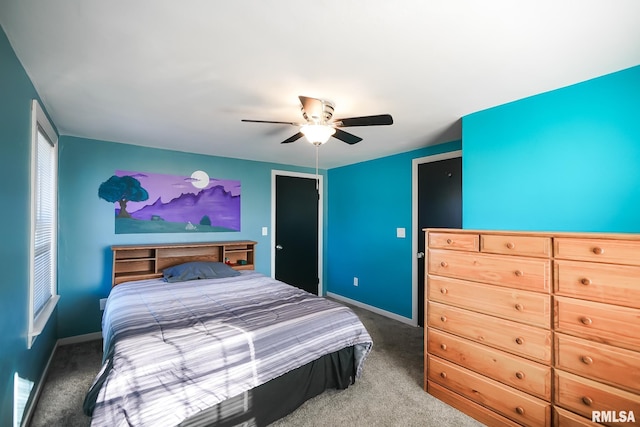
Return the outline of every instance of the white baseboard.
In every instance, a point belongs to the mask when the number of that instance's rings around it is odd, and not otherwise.
[[[335,293],[327,292],[326,296],[338,300],[342,301],[381,315],[401,322],[413,326],[417,326],[417,322],[411,319],[370,305],[336,294]]]
[[[63,338],[58,340],[57,343],[58,346],[73,344],[102,339],[102,335],[101,331],[99,332],[92,333]]]
[[[57,340],[45,366],[42,374],[33,393],[33,397],[24,412],[21,424],[21,427],[25,427],[30,425],[32,416],[38,401],[44,385],[53,359],[56,351],[59,346],[67,345],[95,340],[102,338],[102,331],[98,332],[63,338]]]
[[[48,374],[49,369],[53,359],[58,344],[57,341],[48,359],[44,369],[40,378],[35,388],[32,392],[33,393],[33,397],[28,404],[24,411],[20,425],[21,427],[25,427],[30,425],[32,416],[41,393]]]

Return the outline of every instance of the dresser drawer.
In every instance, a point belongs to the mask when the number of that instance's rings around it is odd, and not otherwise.
[[[428,381],[428,385],[427,389],[428,393],[445,403],[461,411],[479,421],[484,425],[494,427],[520,427],[521,425],[499,414],[448,389],[432,381]]]
[[[503,286],[548,293],[550,289],[550,260],[520,257],[514,257],[495,255],[438,250],[429,250],[428,257],[428,272],[435,275],[466,279]]]
[[[551,331],[489,316],[434,302],[429,302],[427,309],[427,325],[432,327],[464,337],[476,342],[481,343],[523,356],[527,358],[547,363],[551,362]]]
[[[475,311],[549,329],[551,325],[551,295],[519,290],[515,290],[492,285],[488,285],[457,279],[447,278],[436,276],[428,276],[428,299],[468,309]]]
[[[488,253],[513,255],[539,257],[547,257],[551,256],[551,250],[552,246],[550,237],[535,236],[501,235],[484,234],[480,236],[480,251]]]
[[[640,351],[640,311],[636,309],[605,304],[557,296],[555,300],[555,316],[554,320],[556,331],[565,333],[607,344],[621,347],[636,351]]]
[[[618,264],[640,265],[640,240],[617,240],[599,239],[558,237],[554,239],[554,254],[556,258],[564,259],[590,261]]]
[[[538,427],[550,425],[550,404],[542,400],[529,395],[446,361],[429,355],[428,362],[428,372],[429,380],[440,384],[474,401],[489,407],[502,415],[526,426]]]
[[[479,238],[478,234],[457,233],[441,232],[428,231],[428,245],[430,248],[451,249],[456,250],[477,252],[479,249]]]
[[[555,366],[573,373],[625,389],[631,392],[640,393],[640,353],[628,350],[597,343],[561,334],[555,334]]]
[[[640,308],[640,267],[560,260],[556,260],[554,264],[555,273],[554,278],[554,286],[556,294],[638,308]]]
[[[551,368],[537,363],[502,351],[478,344],[465,339],[429,328],[428,333],[428,350],[431,354],[450,361],[498,381],[543,399],[550,400],[551,396]]]
[[[591,419],[588,419],[569,411],[563,409],[558,407],[553,407],[553,425],[557,427],[595,427],[599,425],[591,421]]]
[[[592,411],[614,411],[617,413],[623,411],[627,412],[632,411],[636,414],[640,414],[640,396],[575,375],[556,369],[554,372],[554,386],[555,390],[554,395],[554,403],[566,409],[570,410],[590,419],[592,415]]]

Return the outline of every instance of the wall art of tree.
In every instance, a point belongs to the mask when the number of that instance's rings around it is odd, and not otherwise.
[[[131,216],[126,209],[128,201],[136,202],[148,200],[149,196],[148,192],[141,185],[137,179],[130,176],[119,176],[113,175],[106,181],[101,184],[98,191],[98,197],[112,203],[119,203],[120,207],[118,218],[130,218]]]

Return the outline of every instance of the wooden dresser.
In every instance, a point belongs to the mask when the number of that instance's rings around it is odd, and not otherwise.
[[[512,232],[439,229],[427,229],[425,235],[428,252],[426,260],[425,361],[424,385],[426,391],[488,425],[563,426],[598,425],[591,422],[593,410],[603,425],[635,425],[624,421],[633,416],[640,425],[640,235]]]

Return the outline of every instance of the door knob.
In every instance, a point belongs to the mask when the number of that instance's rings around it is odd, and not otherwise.
[[[417,254],[417,258],[420,259],[425,257],[425,253],[423,252],[418,252]]]
[[[278,244],[277,246],[276,244],[275,248],[278,250],[282,250],[283,248],[283,246]]]

